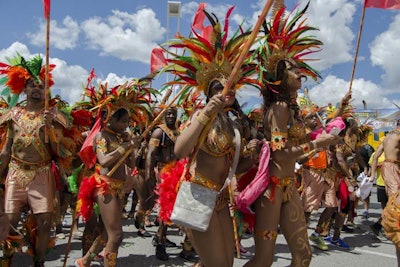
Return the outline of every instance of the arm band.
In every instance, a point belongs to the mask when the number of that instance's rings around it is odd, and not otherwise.
[[[149,141],[149,146],[158,147],[160,144],[160,139],[155,138],[151,138]]]
[[[121,156],[125,154],[126,151],[125,148],[124,148],[121,146],[119,146],[116,150]]]
[[[196,117],[196,118],[200,124],[204,125],[205,126],[206,126],[210,119],[210,118],[201,111],[200,111]]]
[[[275,128],[272,132],[271,140],[270,143],[272,150],[272,151],[281,150],[285,148],[287,140],[288,140],[288,133],[279,131],[279,129]]]

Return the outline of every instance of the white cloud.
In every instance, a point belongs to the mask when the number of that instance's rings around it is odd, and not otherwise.
[[[351,104],[357,108],[363,108],[362,99],[367,103],[367,108],[394,108],[394,105],[391,103],[392,99],[388,99],[378,85],[363,79],[354,79],[352,86],[352,100]],[[342,98],[347,92],[349,88],[349,82],[335,76],[329,75],[319,84],[313,87],[310,87],[309,94],[311,99],[319,106],[326,106],[328,102],[339,103]]]
[[[6,60],[6,58],[12,58],[16,56],[16,52],[17,52],[22,56],[28,58],[29,58],[30,54],[31,54],[27,46],[26,45],[19,42],[14,42],[10,47],[0,50],[0,61],[3,62],[7,63]]]
[[[381,67],[384,71],[382,78],[384,84],[390,88],[392,88],[393,92],[399,92],[400,77],[399,73],[400,65],[400,55],[399,51],[400,43],[400,14],[396,15],[393,20],[393,21],[389,26],[387,30],[378,35],[370,45],[370,50],[371,54],[370,58],[373,65]]]
[[[70,17],[68,16],[62,20],[62,26],[58,25],[56,20],[51,20],[50,29],[50,34],[51,46],[61,50],[72,49],[76,47],[79,37],[80,29],[78,23]],[[46,43],[46,24],[41,19],[38,32],[34,33],[26,33],[30,40],[30,43],[36,46],[40,46],[44,47]]]
[[[137,61],[145,63],[149,63],[151,50],[156,46],[158,42],[162,40],[166,30],[162,27],[153,10],[149,9],[142,9],[133,14],[116,10],[112,10],[112,15],[104,19],[99,17],[92,18],[85,21],[81,24],[82,29],[85,34],[88,44],[91,49],[99,50],[101,56],[112,56],[124,60],[128,60]]]
[[[309,56],[310,57],[319,59],[321,60],[309,63],[315,68],[321,71],[330,68],[334,65],[351,61],[353,58],[353,42],[355,35],[350,28],[356,9],[355,5],[345,0],[328,1],[324,0],[312,0],[305,16],[307,19],[307,23],[311,26],[317,27],[320,31],[312,31],[308,33],[314,35],[323,42],[322,50],[319,52]],[[302,0],[303,4],[309,1]]]
[[[78,65],[70,65],[65,61],[61,59],[55,58],[51,58],[50,61],[51,64],[55,64],[56,66],[52,73],[53,73],[54,84],[51,90],[53,95],[60,94],[61,98],[71,104],[81,100],[83,91],[84,82],[86,82],[89,72],[82,67]]]

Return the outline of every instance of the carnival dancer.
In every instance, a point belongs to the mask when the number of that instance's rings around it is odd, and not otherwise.
[[[326,225],[330,223],[331,218],[338,206],[338,201],[336,195],[335,181],[336,173],[335,169],[331,167],[331,161],[329,161],[329,151],[327,148],[323,148],[318,151],[314,150],[310,154],[306,155],[302,170],[303,188],[301,195],[301,197],[307,223],[312,211],[319,209],[321,204],[325,209],[321,214],[314,232],[309,237],[310,241],[314,242],[320,250],[328,250],[328,247],[325,243],[321,235]],[[305,115],[305,122],[308,128],[312,131],[318,127],[322,127],[317,111],[312,111]]]
[[[400,119],[397,120],[397,128],[387,134],[382,142],[383,149],[377,149],[376,154],[379,158],[380,153],[384,153],[385,160],[382,164],[381,170],[385,183],[387,193],[389,197],[388,203],[382,213],[382,225],[386,235],[393,243],[395,245],[398,265],[400,267],[400,229],[399,225],[400,219]],[[369,181],[372,181],[375,177],[373,172]],[[372,164],[372,171],[376,168],[376,164]]]
[[[296,45],[300,33],[316,29],[306,25],[303,18],[308,6],[294,14],[286,14],[283,2],[275,1],[275,11],[271,22],[265,25],[265,31],[266,35],[258,51],[258,56],[260,64],[260,75],[265,84],[263,92],[264,106],[264,112],[263,125],[265,136],[271,147],[271,158],[269,162],[260,162],[260,164],[269,164],[269,175],[266,190],[257,198],[252,207],[255,212],[255,230],[254,234],[255,246],[255,256],[244,266],[271,266],[274,259],[274,250],[279,227],[287,242],[292,255],[291,266],[309,266],[312,254],[308,239],[306,223],[301,201],[295,185],[295,164],[298,157],[313,150],[322,148],[336,143],[336,137],[327,133],[323,133],[312,142],[307,134],[305,125],[299,113],[299,107],[296,101],[298,91],[301,87],[302,83],[301,79],[307,75],[317,79],[320,75],[304,62],[304,50],[309,54],[321,45],[321,42],[308,35],[300,38],[301,45]]]
[[[146,166],[145,177],[151,193],[154,194],[156,184],[160,182],[159,173],[165,165],[177,159],[176,158],[174,152],[174,146],[179,133],[177,129],[177,108],[173,106],[166,109],[164,117],[164,123],[159,124],[152,133],[148,146],[146,161]],[[177,245],[173,242],[167,239],[167,225],[162,221],[160,221],[158,231],[152,241],[153,245],[156,247],[156,257],[161,260],[167,261],[170,258],[166,251],[166,247],[176,247]],[[185,237],[183,249],[179,255],[185,259],[194,262],[196,261],[195,254],[191,245],[187,237]],[[144,224],[144,217],[140,208],[136,217],[137,221],[141,217],[141,223]],[[155,204],[153,201],[152,205],[145,205],[152,208]]]
[[[400,133],[400,119],[396,123],[396,128],[388,133],[383,140],[381,144],[378,148],[375,153],[375,158],[379,158],[380,155],[384,154],[385,160],[381,165],[381,170],[383,178],[385,183],[386,191],[389,197],[396,193],[399,188],[400,188],[399,165],[400,152],[399,151],[400,141],[399,137]],[[371,174],[370,181],[372,182],[376,177],[377,161],[374,161],[371,167]]]
[[[95,107],[100,111],[105,109],[104,118],[105,128],[98,132],[95,136],[93,145],[97,160],[96,172],[90,177],[83,179],[79,189],[78,200],[78,214],[82,216],[85,222],[91,217],[94,201],[98,206],[104,226],[104,230],[94,241],[92,245],[84,257],[76,260],[75,265],[80,267],[85,266],[89,266],[95,256],[104,249],[104,267],[116,266],[118,249],[123,237],[122,224],[122,209],[124,193],[123,189],[125,180],[127,178],[126,167],[135,168],[136,152],[134,148],[138,147],[138,140],[133,138],[130,132],[127,131],[128,126],[133,123],[132,118],[136,118],[143,119],[147,113],[140,113],[147,108],[139,104],[149,104],[149,93],[140,86],[140,84],[127,82],[123,85],[115,87],[108,91],[104,86],[100,86],[99,92],[91,92],[100,96],[99,102]]]
[[[307,223],[312,212],[319,209],[321,204],[325,207],[319,218],[315,231],[309,237],[310,241],[316,244],[319,249],[328,251],[328,247],[324,241],[322,235],[325,229],[329,227],[331,220],[337,209],[338,205],[338,200],[336,194],[336,187],[338,183],[336,176],[336,170],[333,165],[334,157],[334,148],[330,147],[326,147],[319,150],[314,150],[307,154],[301,156],[298,161],[302,166],[302,181],[303,189],[301,193],[301,197]],[[339,109],[330,115],[338,117],[330,117],[331,120],[325,125],[324,125],[316,105],[312,103],[307,94],[305,101],[305,105],[301,108],[301,112],[304,117],[305,123],[311,133],[312,139],[322,129],[331,133],[334,128],[337,135],[345,128],[345,124],[340,116],[336,116],[342,113],[341,109],[345,106],[341,104]],[[350,101],[351,94],[347,93],[341,101],[341,103]]]
[[[382,175],[381,168],[382,161],[383,163],[385,159],[384,153],[377,151],[383,151],[383,146],[382,141],[384,137],[380,138],[381,143],[373,153],[370,158],[369,163],[371,167],[370,174],[370,182],[373,182],[376,176],[376,190],[377,200],[381,205],[382,212],[387,204],[388,200],[388,196],[386,192],[385,183]],[[369,227],[378,238],[382,238],[384,236],[383,232],[384,233],[381,222],[382,222],[382,216],[380,216],[376,222]],[[377,152],[381,155],[379,156],[375,156]]]
[[[354,133],[354,126],[355,120],[351,117],[345,117],[344,120],[346,127],[339,135],[342,139],[342,141],[336,145],[334,150],[333,165],[336,169],[337,173],[336,172],[337,186],[336,184],[337,195],[339,202],[338,209],[331,224],[328,228],[324,230],[324,234],[328,235],[324,240],[340,248],[348,250],[351,248],[340,236],[344,226],[346,218],[351,211],[352,206],[351,201],[354,201],[356,197],[355,190],[358,184],[355,178],[359,170],[358,166],[356,162],[356,157],[349,143],[353,143],[355,147],[358,137]],[[333,228],[333,234],[329,235],[331,225]],[[349,103],[345,103],[346,107]]]
[[[0,63],[0,74],[6,75],[6,90],[10,93],[10,109],[2,115],[0,123],[2,127],[6,127],[7,137],[0,155],[1,161],[0,174],[8,167],[5,188],[5,212],[9,217],[12,227],[10,239],[17,234],[16,230],[23,210],[28,207],[31,213],[24,222],[30,233],[29,240],[30,251],[33,255],[34,266],[44,266],[45,257],[51,238],[50,232],[52,225],[56,186],[54,169],[56,159],[70,157],[73,153],[67,149],[64,133],[69,126],[69,121],[58,109],[54,103],[46,110],[46,104],[49,99],[46,100],[45,83],[45,67],[42,67],[42,58],[38,55],[29,60],[25,60],[20,54],[10,60],[10,64]],[[11,247],[6,246],[1,261],[4,266],[9,266],[15,250]],[[26,96],[26,101],[14,106],[18,101],[18,97],[23,91]],[[48,85],[52,87],[53,81],[50,72],[55,66],[49,65]],[[6,240],[6,244],[14,244]],[[71,139],[69,145],[73,145]]]
[[[249,33],[237,34],[228,39],[229,17],[234,7],[229,8],[223,33],[221,24],[203,9],[205,5],[201,4],[195,17],[196,25],[202,24],[206,15],[212,25],[207,27],[211,31],[196,32],[194,25],[193,34],[197,37],[187,38],[181,36],[167,43],[171,58],[166,60],[169,64],[164,70],[176,75],[176,79],[169,84],[181,84],[189,89],[196,87],[198,92],[204,92],[207,102],[204,108],[193,113],[182,132],[177,138],[174,151],[177,158],[182,159],[191,156],[192,165],[187,166],[189,181],[216,191],[223,189],[218,196],[208,227],[204,232],[192,229],[185,228],[190,240],[199,256],[202,266],[232,266],[234,257],[234,231],[232,219],[230,215],[228,189],[224,184],[233,164],[233,157],[236,152],[241,154],[243,147],[240,143],[240,136],[235,134],[234,124],[228,115],[229,107],[234,105],[236,90],[245,84],[256,84],[256,80],[249,78],[255,73],[255,66],[252,62],[250,53],[245,53],[245,59],[238,72],[233,78],[230,86],[225,86],[238,56],[243,48]],[[168,165],[161,172],[162,181],[158,187],[160,208],[160,216],[163,220],[168,221],[176,196],[176,192],[166,192],[167,188],[175,190],[181,174],[173,168]],[[256,156],[257,150],[251,154],[239,161],[236,171],[243,172],[255,163],[251,156]],[[184,48],[192,56],[188,57],[179,57],[173,51],[175,46]],[[182,166],[182,161],[178,161],[174,167]],[[198,143],[200,136],[204,137],[204,142]],[[227,95],[222,94],[224,87]],[[193,157],[192,151],[196,151]]]
[[[347,114],[350,116],[344,118],[346,125],[346,129],[342,144],[338,145],[336,154],[338,158],[341,169],[346,176],[342,179],[342,183],[346,182],[348,190],[350,187],[349,202],[349,209],[347,215],[347,219],[342,229],[349,232],[353,232],[355,227],[354,220],[356,216],[356,209],[357,197],[354,190],[358,188],[358,184],[356,179],[361,170],[367,171],[366,166],[359,152],[360,144],[360,133],[358,125],[358,122],[351,111]],[[347,170],[343,171],[345,167]]]

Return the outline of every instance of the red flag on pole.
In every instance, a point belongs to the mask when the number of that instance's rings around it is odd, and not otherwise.
[[[365,0],[365,8],[374,8],[391,9],[400,9],[400,0]]]
[[[202,11],[205,9],[206,5],[206,3],[202,3],[204,2],[200,3],[195,15],[194,20],[192,24],[192,28],[196,30],[199,30],[199,35],[208,40],[209,40],[209,36],[210,36],[213,30],[213,27],[211,26],[212,25],[204,27],[205,13]]]
[[[101,132],[101,124],[102,124],[101,120],[101,116],[100,113],[97,117],[96,121],[91,130],[89,134],[86,138],[79,153],[78,154],[82,161],[85,165],[88,168],[92,168],[95,164],[97,160],[96,154],[95,154],[93,146],[94,139],[96,135],[100,130]]]
[[[50,0],[43,0],[44,8],[44,15],[45,19],[49,19],[50,13]]]
[[[150,61],[151,73],[152,73],[165,66],[167,63],[163,53],[163,49],[161,47],[157,47],[153,49],[151,53],[151,63]]]

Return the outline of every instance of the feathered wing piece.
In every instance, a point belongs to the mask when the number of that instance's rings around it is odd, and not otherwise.
[[[322,42],[311,35],[304,35],[310,31],[318,30],[317,28],[306,25],[306,18],[303,18],[309,5],[309,2],[304,9],[294,12],[286,13],[284,7],[275,13],[271,21],[264,24],[265,37],[261,41],[261,45],[257,52],[259,62],[260,78],[268,84],[278,84],[276,69],[278,62],[282,60],[294,61],[301,70],[303,75],[312,77],[315,80],[321,77],[319,73],[305,62],[310,61],[315,59],[304,58],[310,54],[319,51]]]
[[[208,84],[215,78],[227,79],[233,68],[235,63],[238,58],[243,47],[251,32],[249,31],[243,33],[238,30],[232,37],[228,39],[229,17],[235,7],[231,7],[228,11],[225,18],[225,24],[223,30],[220,23],[216,17],[204,10],[204,5],[201,5],[202,10],[210,22],[212,27],[212,33],[206,35],[196,32],[197,26],[192,24],[192,32],[194,37],[184,37],[178,34],[175,39],[169,40],[161,46],[168,55],[166,58],[167,65],[160,70],[160,73],[167,72],[172,74],[177,78],[165,84],[167,87],[175,84],[189,86],[186,93],[190,93],[192,88],[202,91],[207,95]],[[256,85],[258,80],[251,78],[256,70],[256,66],[253,62],[252,54],[249,52],[236,77],[234,78],[233,83],[237,89],[246,84]],[[180,55],[175,52],[178,49],[184,49],[188,55]]]
[[[6,76],[0,79],[0,84],[6,87],[1,91],[1,95],[6,96],[9,103],[11,107],[15,106],[18,101],[19,96],[23,91],[25,87],[27,80],[32,79],[38,83],[44,83],[45,79],[45,66],[42,67],[42,58],[38,55],[34,57],[29,60],[27,60],[18,53],[15,57],[7,60],[9,64],[0,62],[0,75]],[[49,67],[49,87],[51,87],[54,83],[50,72],[56,67],[52,63]]]

